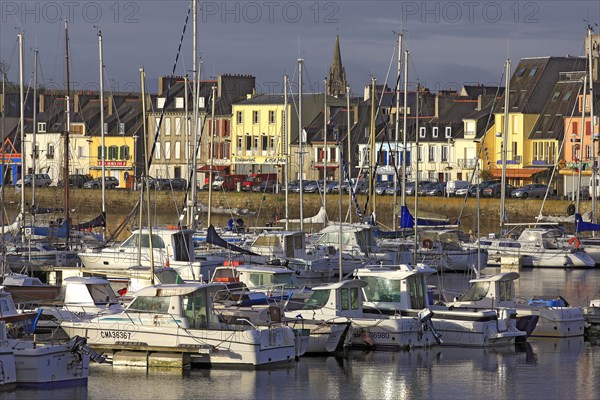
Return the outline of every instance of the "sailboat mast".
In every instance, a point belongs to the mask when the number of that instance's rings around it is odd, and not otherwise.
[[[24,62],[23,57],[23,33],[18,33],[19,49],[19,77],[20,99],[20,129],[21,151],[21,208],[22,226],[21,239],[23,244],[25,241],[25,234],[24,230],[25,226],[25,185],[26,165],[24,131],[24,96],[23,73],[23,66]]]
[[[375,77],[372,77],[371,109],[370,122],[370,139],[369,158],[370,156],[369,165],[369,197],[372,211],[371,215],[373,216],[375,213],[376,204],[375,206],[375,199],[373,195],[374,191],[373,183],[376,172],[375,135],[375,121],[376,85],[376,81]]]
[[[188,161],[187,159],[188,168],[192,169],[190,177],[190,183],[191,193],[190,198],[187,203],[188,226],[194,228],[196,227],[195,215],[197,199],[197,171],[196,164],[197,160],[196,153],[197,139],[198,109],[197,105],[199,73],[198,74],[197,58],[197,0],[192,0],[192,6],[193,21],[192,54],[193,58],[192,67],[192,80],[193,84],[192,91],[193,98],[192,103],[193,108],[192,113],[193,120],[191,124],[192,136],[192,145],[188,147]],[[187,95],[185,103],[187,113],[188,106]],[[186,118],[186,130],[188,121]]]
[[[33,91],[34,95],[33,102],[33,113],[32,136],[32,151],[33,155],[32,160],[32,208],[35,209],[35,192],[36,160],[37,152],[36,148],[37,114],[37,76],[38,54],[37,48],[34,52],[34,60]],[[35,212],[32,216],[32,222],[35,226]]]
[[[287,92],[288,84],[288,76],[284,74],[284,111],[282,124],[283,126],[283,150],[285,158],[285,164],[284,166],[285,170],[284,174],[285,200],[285,226],[286,230],[289,230],[289,191],[288,187],[289,169],[289,142],[287,125],[288,123],[288,96]]]
[[[105,206],[106,202],[106,195],[105,178],[106,174],[105,165],[106,158],[105,157],[105,140],[104,117],[104,107],[103,74],[104,70],[103,59],[103,55],[102,34],[100,30],[98,33],[99,55],[99,68],[100,78],[99,82],[100,88],[100,121],[101,143],[101,174],[102,180],[101,187],[102,191],[101,196],[102,206],[101,204],[102,222],[103,220],[102,235],[104,241],[106,238],[106,210]]]
[[[509,129],[509,108],[510,86],[511,63],[510,59],[507,58],[505,68],[505,87],[504,116],[503,139],[501,156],[502,162],[501,196],[500,203],[500,228],[502,234],[503,233],[506,220],[505,213],[506,181],[507,157],[507,153]]]
[[[216,124],[215,123],[215,104],[216,86],[212,85],[211,104],[211,123],[210,130],[209,153],[209,184],[208,191],[209,189],[208,200],[208,208],[207,227],[211,227],[212,203],[212,188],[213,176],[214,154],[214,141]]]
[[[399,33],[397,43],[398,58],[397,63],[397,77],[395,91],[396,102],[395,106],[396,110],[395,127],[394,168],[396,173],[394,176],[393,221],[393,230],[396,231],[397,197],[398,173],[397,175],[398,167],[398,155],[401,153],[398,151],[399,135],[399,123],[400,101],[399,94],[400,96],[400,78],[402,63],[402,34]],[[406,154],[405,147],[403,147],[402,158],[401,195],[401,204],[405,206],[405,184]],[[403,146],[405,146],[405,140],[403,140]],[[405,77],[405,83],[406,81],[406,75]]]
[[[299,144],[299,185],[300,189],[299,193],[300,209],[300,230],[303,231],[304,224],[303,223],[303,142],[304,140],[302,118],[302,71],[303,59],[298,59],[298,71],[299,75],[298,84],[298,122]]]
[[[145,154],[144,161],[144,174],[145,176],[143,181],[146,186],[146,203],[147,213],[149,221],[148,226],[148,235],[150,267],[151,279],[151,283],[154,284],[154,260],[152,234],[152,228],[150,208],[149,176],[148,153],[148,147],[146,129],[146,122],[145,113],[146,109],[145,100],[145,72],[143,66],[140,70],[140,74],[142,98],[142,104],[144,116],[144,132],[142,133],[144,140],[144,150]],[[139,240],[142,241],[142,230],[140,225]],[[140,202],[140,213],[142,213],[143,208],[143,204]]]
[[[597,219],[596,212],[597,189],[596,174],[596,153],[595,148],[596,136],[594,110],[593,105],[594,105],[593,84],[593,71],[592,48],[592,30],[591,26],[588,26],[587,34],[588,38],[588,47],[589,83],[589,87],[591,130],[591,152],[592,174],[592,181],[591,186],[593,195],[592,196],[592,216],[591,221],[595,224]]]
[[[413,263],[416,267],[418,260],[418,250],[419,246],[418,239],[418,205],[419,195],[418,191],[419,173],[419,161],[418,157],[414,160],[415,166],[415,187],[414,194],[415,198],[414,213],[414,246]],[[415,145],[418,155],[419,151],[419,118],[420,84],[417,84],[416,90],[415,113],[416,117],[415,124]]]
[[[348,177],[351,178],[351,147],[351,119],[350,112],[351,114],[350,105],[350,86],[346,86],[346,91],[347,117],[347,156],[346,164],[348,169]],[[352,214],[351,210],[352,204],[352,192],[348,189],[348,203],[349,207],[348,212],[348,219],[349,223],[352,223]],[[342,188],[342,183],[340,182],[338,187],[341,194]],[[341,147],[340,149],[340,157],[341,155]],[[342,222],[340,217],[340,223]]]
[[[576,195],[576,213],[579,214],[580,212],[579,206],[580,202],[581,182],[583,151],[583,141],[585,130],[585,119],[586,99],[587,75],[584,75],[583,83],[582,98],[581,128],[581,130],[579,133],[579,157],[577,171],[578,169],[578,181]]]
[[[1,166],[2,174],[1,178],[0,197],[1,204],[0,209],[1,236],[2,268],[2,275],[6,274],[5,228],[5,221],[4,217],[5,213],[4,191],[5,187],[5,150],[4,146],[6,125],[5,120],[6,108],[5,110],[6,96],[5,84],[6,78],[4,71],[0,71],[2,74],[2,106],[1,110],[2,114],[2,133],[1,137],[2,141],[1,153],[2,155]]]
[[[328,155],[329,151],[327,145],[327,127],[328,123],[327,112],[327,94],[328,80],[327,77],[324,81],[324,141],[324,157],[323,180],[323,206],[326,211],[326,196],[327,190],[326,192],[327,180],[327,169]]]
[[[65,20],[65,27],[66,69],[66,121],[64,141],[64,175],[63,180],[65,183],[65,214],[66,236],[65,243],[66,241],[66,248],[69,248],[70,234],[70,221],[69,198],[69,186],[68,182],[69,172],[69,147],[70,125],[70,82],[69,59],[68,26],[66,18]]]

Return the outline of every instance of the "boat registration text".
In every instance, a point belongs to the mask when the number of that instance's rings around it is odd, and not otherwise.
[[[105,330],[107,331],[101,331],[101,338],[126,339],[131,339],[131,332],[117,331],[111,331]]]

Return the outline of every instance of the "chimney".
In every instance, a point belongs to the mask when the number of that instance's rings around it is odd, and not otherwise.
[[[44,94],[40,94],[39,97],[38,108],[40,113],[44,112],[45,107],[45,103],[44,101],[45,99]]]
[[[107,115],[110,116],[113,114],[113,100],[112,95],[108,97],[107,102],[108,100],[107,109]],[[101,106],[104,107],[104,105]]]
[[[163,90],[163,83],[164,77],[160,76],[158,79],[158,93],[159,95],[162,94]]]
[[[440,94],[438,91],[438,93],[435,97],[435,115],[434,113],[435,118],[439,118],[439,106]]]
[[[73,112],[76,113],[80,111],[79,108],[79,93],[75,93],[73,97]]]

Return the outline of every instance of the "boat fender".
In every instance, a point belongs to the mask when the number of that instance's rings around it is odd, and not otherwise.
[[[422,243],[423,247],[427,249],[432,249],[433,247],[433,241],[430,239],[424,239]]]
[[[580,245],[579,239],[578,238],[574,236],[575,237],[571,237],[568,241],[568,244],[574,247],[575,250],[579,249]]]
[[[567,206],[567,215],[569,216],[574,215],[576,210],[575,205],[571,204]]]

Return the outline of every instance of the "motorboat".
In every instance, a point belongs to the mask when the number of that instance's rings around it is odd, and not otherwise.
[[[502,257],[517,257],[521,259],[522,266],[527,267],[547,267],[570,268],[588,268],[596,266],[594,261],[582,248],[576,249],[574,246],[566,245],[557,240],[555,230],[544,228],[528,228],[523,230],[518,239],[506,238],[502,238],[491,235],[486,238],[480,238],[478,241],[479,247],[488,251],[488,264],[493,265],[500,265]],[[471,245],[475,248],[476,244]]]
[[[42,283],[39,278],[22,274],[8,274],[0,277],[3,280],[1,284],[4,288],[4,290],[10,292],[14,302],[19,303],[53,300],[57,298],[60,292],[61,288],[60,286],[50,285]]]
[[[516,310],[517,328],[525,331],[536,337],[564,337],[583,336],[586,324],[581,308],[568,306],[564,301],[560,302],[553,300],[533,299],[525,303],[515,302],[514,281],[519,278],[518,272],[506,272],[487,277],[482,277],[470,280],[471,285],[465,293],[454,301],[448,304],[457,309],[496,309],[501,310],[507,308]],[[537,317],[537,323],[533,326],[533,320]]]
[[[191,362],[209,365],[225,364],[257,366],[294,360],[296,353],[296,335],[292,329],[284,326],[256,327],[246,321],[236,324],[226,323],[213,308],[213,297],[216,292],[223,289],[223,284],[183,283],[184,284],[160,284],[138,290],[133,300],[123,312],[115,314],[100,315],[87,321],[63,321],[60,325],[70,338],[78,335],[86,338],[91,346],[115,351],[122,350],[147,352],[159,350],[163,352],[185,353],[190,356]]]
[[[478,347],[497,346],[514,344],[517,339],[525,339],[526,333],[516,328],[516,310],[507,308],[500,311],[491,309],[471,310],[452,309],[446,306],[438,304],[432,304],[427,287],[427,276],[436,273],[436,270],[421,264],[414,267],[407,265],[402,265],[395,267],[367,267],[356,270],[354,274],[356,278],[364,280],[369,284],[363,288],[364,300],[363,306],[366,311],[381,314],[409,316],[416,318],[423,308],[429,308],[433,313],[431,321],[436,332],[441,335],[441,341],[445,345],[474,346]]]
[[[285,313],[286,317],[306,320],[314,320],[332,322],[351,322],[351,331],[347,333],[346,346],[372,348],[378,350],[396,350],[417,347],[426,347],[436,343],[436,338],[432,331],[427,319],[432,315],[426,312],[417,317],[400,315],[375,314],[366,312],[363,308],[363,294],[362,289],[368,285],[366,281],[358,279],[352,279],[314,287],[312,296],[300,310]]]
[[[85,268],[96,271],[123,271],[133,266],[144,266],[149,267],[151,258],[150,248],[152,248],[154,266],[168,266],[176,270],[185,280],[200,281],[209,277],[212,273],[214,265],[210,268],[203,267],[202,262],[195,260],[194,249],[192,239],[193,230],[175,227],[171,228],[153,228],[151,242],[149,229],[135,230],[129,238],[119,245],[97,248],[88,248],[78,254]]]

